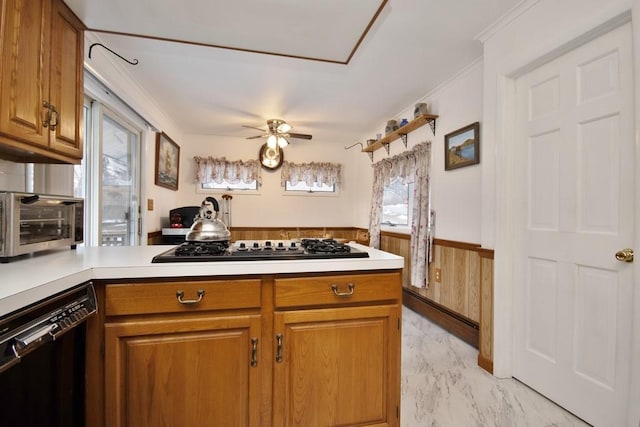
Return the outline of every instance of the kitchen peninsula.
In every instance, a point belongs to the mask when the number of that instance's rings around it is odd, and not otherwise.
[[[89,319],[87,326],[87,426],[152,426],[164,421],[168,425],[203,425],[203,420],[223,425],[372,425],[399,426],[400,384],[401,281],[403,258],[354,243],[353,247],[369,252],[369,258],[269,261],[198,262],[151,264],[151,259],[169,248],[165,246],[82,248],[43,254],[1,265],[0,316],[90,279],[95,283],[99,306],[98,315]]]

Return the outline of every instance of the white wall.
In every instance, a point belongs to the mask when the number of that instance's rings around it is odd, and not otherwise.
[[[2,160],[0,158],[0,191],[25,191],[25,165],[23,164]]]
[[[427,124],[408,135],[408,145],[406,149],[400,139],[391,144],[389,156],[396,155],[424,141],[432,141],[432,206],[436,213],[436,221],[435,234],[436,238],[474,243],[480,243],[481,229],[481,178],[486,154],[483,140],[480,141],[481,152],[479,164],[448,171],[444,171],[444,136],[449,133],[479,120],[482,132],[483,69],[482,61],[478,60],[435,90],[415,101],[428,103],[430,114],[438,115],[435,137]],[[369,224],[369,209],[371,201],[372,174],[371,161],[367,155],[360,153],[356,159],[357,179],[358,186],[355,225],[366,228]],[[414,103],[390,119],[413,118]],[[375,138],[376,133],[384,133],[384,123],[363,137],[363,140]],[[374,153],[374,163],[386,157],[387,153],[383,148]]]
[[[284,149],[284,159],[293,163],[327,162],[342,164],[342,183],[338,195],[285,195],[281,186],[280,177],[281,168],[275,171],[262,170],[262,185],[258,195],[232,191],[232,226],[255,226],[276,227],[353,226],[352,214],[354,195],[354,180],[353,167],[341,146],[316,140],[306,141],[295,141]],[[181,146],[180,191],[178,197],[179,205],[199,205],[205,194],[196,193],[194,156],[209,157],[225,157],[230,160],[248,160],[257,159],[260,147],[265,141],[204,135],[184,135]],[[220,200],[219,194],[214,196]]]

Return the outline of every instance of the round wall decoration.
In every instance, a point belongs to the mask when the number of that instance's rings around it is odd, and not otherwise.
[[[268,147],[267,142],[261,146],[259,154],[259,160],[262,166],[267,169],[272,170],[278,169],[282,164],[284,159],[284,155],[282,147],[277,146],[273,148]]]

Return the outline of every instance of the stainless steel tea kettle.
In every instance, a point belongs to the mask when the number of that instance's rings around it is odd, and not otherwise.
[[[217,200],[213,197],[206,197],[202,203],[198,214],[186,237],[186,241],[221,241],[228,242],[231,233],[223,222],[218,218],[219,206]]]

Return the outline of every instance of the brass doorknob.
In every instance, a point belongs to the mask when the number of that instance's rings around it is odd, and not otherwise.
[[[634,253],[633,249],[629,248],[626,248],[617,252],[616,252],[615,256],[618,261],[631,263],[634,259]]]

